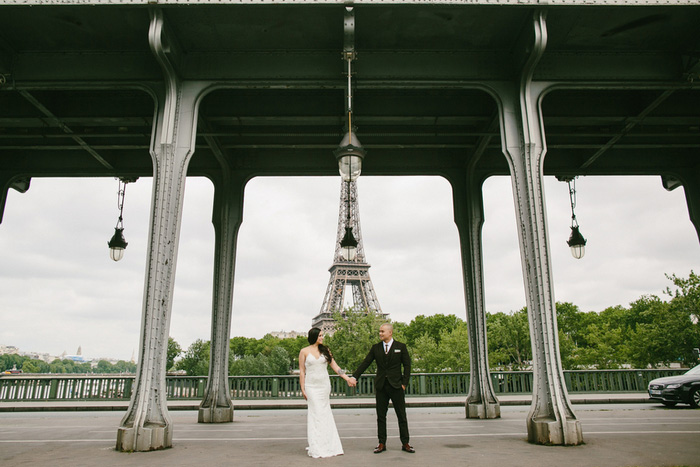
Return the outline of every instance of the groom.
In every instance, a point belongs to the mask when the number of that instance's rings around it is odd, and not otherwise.
[[[361,375],[369,366],[373,360],[377,362],[377,370],[375,378],[375,390],[378,437],[379,444],[373,452],[377,454],[386,450],[387,431],[386,426],[386,419],[389,401],[392,401],[398,420],[402,450],[411,453],[415,452],[414,448],[409,445],[409,433],[405,407],[405,391],[410,379],[411,361],[406,345],[393,339],[393,325],[386,323],[381,325],[379,332],[381,342],[372,346],[368,354],[357,370],[353,374],[351,381],[354,386]],[[403,365],[403,376],[401,367]]]

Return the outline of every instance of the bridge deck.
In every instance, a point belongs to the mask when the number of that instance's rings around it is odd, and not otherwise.
[[[482,466],[536,465],[547,466],[697,465],[700,454],[700,419],[697,411],[687,408],[667,409],[655,404],[628,404],[624,406],[612,405],[587,405],[576,409],[584,427],[585,445],[573,447],[536,446],[527,443],[525,422],[528,406],[504,406],[500,420],[481,420],[465,419],[463,409],[457,407],[409,408],[409,420],[413,444],[418,452],[412,455],[400,451],[395,417],[390,411],[388,451],[379,457],[371,452],[376,443],[374,410],[368,408],[340,409],[334,411],[346,455],[326,461],[325,465],[367,465],[378,462],[400,463],[405,466],[423,466],[429,464]],[[298,409],[286,410],[252,410],[239,412],[233,424],[204,425],[196,423],[196,413],[183,411],[172,413],[175,425],[173,448],[160,452],[127,454],[114,451],[114,437],[122,414],[113,412],[51,413],[0,413],[0,463],[10,466],[27,465],[77,466],[82,465],[240,465],[265,465],[306,466],[311,461],[306,455],[306,411]]]

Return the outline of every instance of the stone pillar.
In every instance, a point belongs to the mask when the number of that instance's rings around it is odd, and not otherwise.
[[[523,70],[517,86],[506,86],[498,91],[501,107],[503,151],[508,160],[511,172],[516,212],[533,354],[533,374],[534,380],[532,405],[527,418],[528,440],[533,443],[559,445],[577,445],[583,442],[581,426],[572,409],[565,383],[559,349],[558,334],[549,250],[545,203],[543,189],[543,166],[546,149],[540,102],[543,86],[537,86],[531,81],[534,69],[546,46],[546,26],[543,12],[535,12],[533,24],[534,41],[530,40],[530,46],[526,48]]]
[[[482,178],[477,178],[470,167],[467,172],[450,178],[453,190],[454,216],[459,233],[468,328],[470,363],[470,386],[465,404],[466,418],[474,418],[487,419],[500,418],[500,404],[495,395],[490,377],[488,357],[486,319],[483,288],[482,231],[484,217],[483,213]]]
[[[154,173],[152,205],[139,350],[139,358],[133,392],[128,409],[118,428],[116,449],[120,451],[148,451],[169,448],[172,444],[172,423],[167,409],[166,372],[166,358],[179,237],[187,167],[193,153],[196,130],[194,116],[199,89],[181,82],[170,64],[167,49],[163,44],[163,18],[160,10],[152,10],[152,19],[149,35],[150,46],[164,71],[165,79],[164,88],[157,97],[158,105],[151,146]]]
[[[233,421],[234,410],[228,383],[228,364],[235,263],[236,239],[242,219],[244,188],[246,180],[240,176],[235,176],[224,170],[224,177],[220,180],[215,181],[213,223],[215,230],[215,260],[209,377],[202,401],[199,408],[198,419],[199,423],[221,423]]]

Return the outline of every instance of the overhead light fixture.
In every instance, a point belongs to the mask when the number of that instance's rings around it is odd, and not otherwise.
[[[114,261],[119,261],[123,258],[125,250],[128,244],[125,239],[123,233],[123,211],[125,195],[125,191],[127,183],[136,181],[137,178],[128,179],[124,178],[118,178],[118,203],[119,215],[114,234],[108,243],[110,254],[110,258]]]
[[[346,100],[347,130],[340,143],[338,148],[334,151],[339,167],[339,171],[341,176],[344,181],[348,182],[356,180],[361,174],[363,160],[366,153],[358,139],[356,133],[356,129],[353,125],[352,120],[353,109],[352,92],[352,62],[356,57],[356,53],[354,47],[354,11],[352,6],[346,6],[344,20],[344,49],[342,55],[342,59],[347,63],[347,87]]]
[[[587,240],[582,235],[579,230],[579,225],[577,221],[575,213],[576,201],[576,192],[575,181],[577,177],[570,177],[566,178],[558,178],[562,181],[566,181],[569,189],[570,200],[572,216],[571,219],[571,234],[567,243],[570,247],[572,256],[576,259],[581,259],[585,254],[585,247]]]
[[[347,185],[345,234],[340,243],[341,256],[347,261],[356,261],[358,241],[354,236],[352,226],[352,218],[350,197],[352,192],[352,182],[356,181],[361,173],[365,151],[358,139],[352,123],[353,104],[352,99],[352,62],[356,57],[354,46],[354,12],[352,6],[346,6],[344,18],[344,49],[341,57],[347,63],[347,85],[346,102],[347,130],[338,147],[334,152],[342,179]]]

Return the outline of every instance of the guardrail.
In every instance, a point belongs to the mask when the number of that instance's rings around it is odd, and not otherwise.
[[[130,400],[135,375],[11,375],[0,377],[0,401],[28,401],[95,400]],[[681,374],[687,370],[648,370],[581,370],[563,371],[568,391],[572,393],[583,392],[645,392],[649,381],[656,378]],[[229,376],[229,385],[232,399],[302,398],[298,375],[276,376]],[[467,395],[469,387],[469,373],[427,373],[412,375],[407,396]],[[492,371],[491,376],[495,394],[527,394],[532,392],[532,371]],[[198,376],[167,376],[167,399],[176,400],[194,400],[202,398],[208,377]],[[356,388],[349,388],[343,380],[333,374],[331,378],[331,398],[366,396],[374,393],[374,375],[362,375]]]

